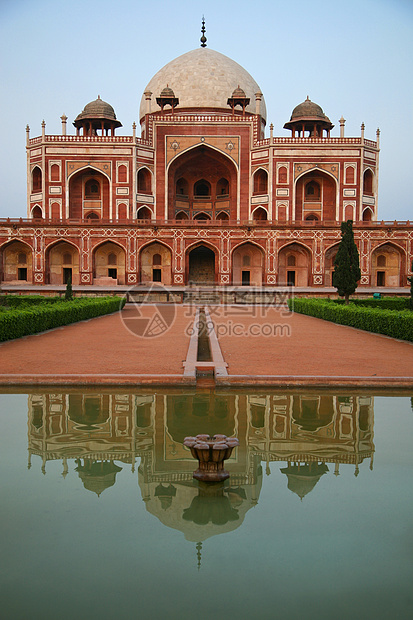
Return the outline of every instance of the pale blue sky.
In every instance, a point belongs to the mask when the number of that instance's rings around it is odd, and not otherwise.
[[[205,15],[209,47],[229,56],[247,69],[259,84],[267,103],[268,125],[273,122],[275,135],[290,135],[282,126],[290,117],[292,109],[308,96],[320,105],[335,125],[332,135],[339,136],[339,117],[346,118],[346,136],[359,136],[361,121],[366,125],[365,138],[375,139],[377,126],[381,131],[379,198],[379,217],[388,220],[413,218],[413,204],[409,184],[412,173],[410,154],[413,106],[413,0],[348,0],[343,3],[320,0],[287,2],[260,0],[249,2],[242,0],[211,1],[185,0],[147,2],[138,0],[0,0],[0,78],[1,90],[0,109],[2,124],[0,151],[0,217],[26,217],[26,179],[25,126],[29,123],[32,137],[41,134],[41,120],[46,120],[46,133],[61,133],[60,115],[67,114],[69,133],[75,130],[71,123],[84,106],[99,95],[113,106],[123,126],[117,134],[130,134],[133,121],[138,122],[140,97],[148,81],[164,64],[199,45],[201,18]]]

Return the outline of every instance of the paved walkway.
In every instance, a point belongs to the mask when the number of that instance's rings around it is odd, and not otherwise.
[[[210,314],[220,345],[223,357],[227,364],[228,380],[222,379],[220,383],[241,384],[254,383],[254,378],[263,384],[282,385],[354,385],[413,386],[413,344],[298,314],[289,313],[288,309],[265,308],[257,306],[233,306],[210,309]]]
[[[288,385],[413,387],[413,344],[400,341],[273,308],[264,311],[260,306],[209,306],[209,316],[217,337],[212,339],[215,363],[217,385]],[[195,307],[166,305],[135,307],[129,304],[121,314],[113,314],[0,344],[0,385],[43,384],[100,384],[123,385],[158,384],[195,384],[196,358],[194,354],[194,339],[189,337],[195,326]],[[214,366],[214,362],[203,366]]]

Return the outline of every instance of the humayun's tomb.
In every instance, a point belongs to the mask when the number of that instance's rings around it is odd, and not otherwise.
[[[365,138],[364,124],[358,137],[345,137],[345,120],[341,117],[338,137],[330,135],[334,126],[321,107],[307,98],[294,108],[284,127],[286,136],[276,137],[272,123],[265,139],[266,109],[264,97],[251,75],[233,60],[207,47],[202,36],[202,46],[169,62],[147,83],[140,105],[140,133],[134,123],[131,135],[119,136],[115,132],[121,125],[112,106],[99,98],[87,104],[74,120],[75,134],[67,131],[67,117],[62,115],[61,135],[48,135],[43,120],[41,135],[32,138],[27,126],[27,218],[0,220],[1,281],[3,289],[64,285],[71,276],[74,286],[126,287],[159,281],[166,286],[184,287],[187,283],[244,286],[283,286],[287,284],[321,290],[331,286],[333,265],[340,238],[340,222],[352,218],[362,271],[360,287],[406,287],[413,256],[413,226],[408,222],[380,222],[377,214],[379,151],[379,129],[374,140]]]

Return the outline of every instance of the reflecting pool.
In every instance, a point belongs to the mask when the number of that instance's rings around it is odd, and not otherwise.
[[[158,390],[109,392],[56,388],[52,391],[0,395],[0,462],[2,486],[1,519],[2,542],[1,609],[4,618],[116,618],[183,619],[226,618],[341,619],[413,618],[413,406],[410,396],[379,396],[367,393],[257,390],[232,391]],[[191,478],[198,464],[183,443],[185,436],[203,433],[236,436],[240,442],[225,466],[232,476],[226,482],[207,486]]]

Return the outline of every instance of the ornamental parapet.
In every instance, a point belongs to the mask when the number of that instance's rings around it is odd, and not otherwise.
[[[377,142],[359,137],[350,137],[346,138],[336,137],[325,138],[299,137],[274,137],[254,142],[254,147],[268,146],[273,145],[285,145],[283,144],[292,145],[301,144],[312,145],[316,144],[325,145],[357,145],[377,149]]]
[[[136,137],[135,139],[131,136],[85,136],[63,135],[57,134],[59,135],[45,135],[44,137],[40,136],[29,139],[29,146],[35,145],[44,142],[63,143],[67,142],[74,143],[102,143],[109,144],[107,143],[126,144],[135,144],[147,146],[151,146],[151,143],[147,140]]]

